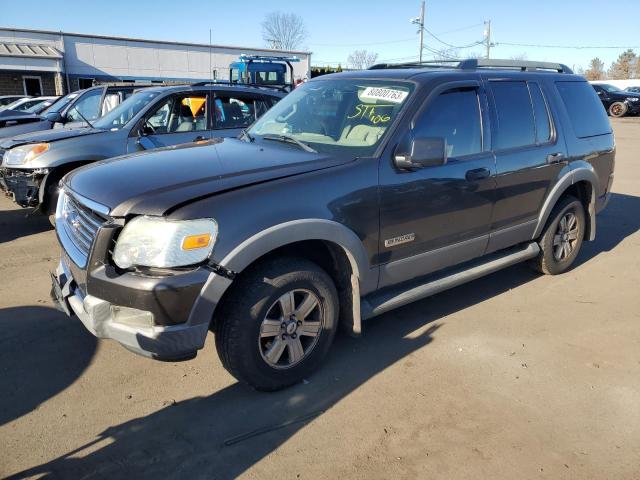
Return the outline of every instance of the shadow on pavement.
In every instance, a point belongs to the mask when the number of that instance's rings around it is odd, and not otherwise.
[[[73,384],[89,364],[97,348],[97,339],[86,331],[80,322],[70,319],[53,308],[33,306],[0,309],[0,364],[2,371],[0,378],[0,426],[19,418],[35,409],[41,404]]]
[[[575,266],[581,265],[601,253],[611,251],[626,238],[640,230],[640,197],[622,194],[613,193],[607,206],[597,217],[596,226],[596,240],[593,242],[585,242],[583,245]]]
[[[39,213],[32,213],[34,209],[21,209],[0,211],[0,243],[8,242],[19,238],[51,230],[54,230],[47,216]]]
[[[305,383],[280,392],[259,394],[238,383],[205,397],[195,397],[166,407],[149,415],[114,426],[96,435],[95,440],[49,462],[23,471],[8,478],[14,479],[42,475],[37,478],[235,478],[275,450],[315,418],[321,415],[368,381],[397,362],[434,341],[444,322],[438,320],[533,280],[539,276],[523,265],[518,265],[403,308],[366,323],[364,339],[358,340],[339,335],[324,366]],[[640,228],[640,198],[614,194],[607,212],[599,218],[598,240],[584,249],[581,255],[582,262],[614,247]],[[80,336],[84,346],[81,360],[76,359],[77,351],[48,352],[60,362],[55,369],[58,373],[77,364],[84,365],[94,347],[87,338]],[[24,367],[18,362],[19,372],[12,374],[16,380],[24,374]],[[55,385],[66,384],[80,372],[76,372]],[[440,340],[447,342],[445,334]],[[47,395],[40,395],[41,402]]]

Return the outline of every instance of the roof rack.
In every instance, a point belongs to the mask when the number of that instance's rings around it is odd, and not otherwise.
[[[467,59],[465,60],[444,60],[434,61],[412,62],[393,64],[385,63],[373,65],[370,69],[418,68],[440,68],[451,69],[451,68],[468,70],[479,69],[513,69],[521,71],[535,71],[540,72],[549,71],[566,74],[571,74],[574,72],[567,66],[561,63],[492,59]]]
[[[209,80],[207,81],[203,81],[190,84],[190,86],[198,87],[201,86],[217,85],[224,86],[252,87],[255,88],[263,88],[285,92],[289,92],[286,90],[286,86],[261,84],[251,83],[233,82],[226,80]]]

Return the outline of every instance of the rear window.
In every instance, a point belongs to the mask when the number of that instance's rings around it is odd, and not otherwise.
[[[583,138],[607,134],[611,133],[611,128],[605,111],[595,91],[589,83],[579,81],[573,82],[564,81],[555,83],[565,106],[575,134],[579,138]]]
[[[498,122],[496,149],[505,149],[532,145],[536,143],[535,132],[535,121],[529,91],[525,82],[495,81],[491,85],[497,112]]]

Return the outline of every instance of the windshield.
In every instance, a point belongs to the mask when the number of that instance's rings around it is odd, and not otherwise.
[[[99,129],[116,130],[123,127],[136,115],[156,97],[161,93],[157,92],[151,92],[141,91],[134,94],[94,123],[93,126]]]
[[[36,114],[41,112],[52,105],[55,101],[54,99],[47,99],[28,108],[24,110],[25,112],[32,113],[36,113]]]
[[[600,86],[608,92],[620,92],[623,91],[619,88],[609,84],[600,84]]]
[[[413,85],[408,83],[352,79],[347,80],[319,80],[304,84],[285,97],[253,124],[249,131],[250,136],[260,139],[265,136],[282,135],[294,138],[310,146],[318,152],[362,156],[372,155],[413,89]]]
[[[45,110],[41,114],[45,115],[48,113],[54,113],[62,111],[72,100],[78,96],[82,92],[74,92],[68,94],[63,97],[59,98],[58,100]]]

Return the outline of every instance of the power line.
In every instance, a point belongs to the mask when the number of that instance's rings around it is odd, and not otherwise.
[[[556,45],[534,44],[519,43],[501,42],[496,42],[495,45],[516,46],[524,47],[545,48],[568,49],[634,49],[640,49],[640,46],[588,46],[566,45]]]
[[[431,36],[433,38],[444,45],[451,48],[459,49],[472,48],[476,46],[480,45],[484,43],[484,40],[474,42],[470,44],[461,46],[454,45],[446,42],[437,37],[437,36],[427,29],[425,28],[425,32]]]

